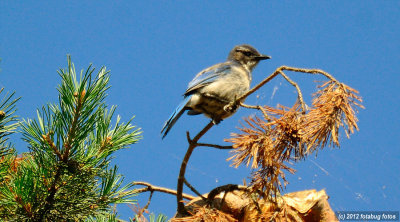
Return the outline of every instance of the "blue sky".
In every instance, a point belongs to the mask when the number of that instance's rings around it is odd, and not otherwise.
[[[14,1],[4,0],[0,2],[0,85],[22,97],[18,105],[18,115],[24,118],[34,118],[36,109],[46,103],[57,101],[56,86],[61,82],[56,70],[66,67],[66,54],[71,55],[77,69],[85,69],[92,62],[97,69],[104,65],[111,70],[111,88],[106,103],[118,105],[117,113],[126,121],[135,114],[134,124],[142,128],[144,138],[137,144],[118,153],[115,162],[128,181],[146,181],[156,185],[175,188],[180,164],[187,146],[185,131],[189,130],[193,135],[207,124],[208,120],[202,116],[183,116],[164,140],[160,139],[160,130],[164,122],[182,98],[188,82],[203,68],[225,60],[230,49],[237,44],[247,43],[253,45],[261,52],[272,56],[271,60],[262,62],[253,73],[253,86],[281,65],[323,69],[341,81],[360,91],[366,108],[358,113],[360,131],[351,136],[349,141],[342,132],[340,149],[326,149],[293,166],[298,172],[290,177],[286,192],[308,189],[325,189],[330,197],[329,202],[334,210],[400,210],[400,141],[399,95],[400,81],[400,1],[394,1],[212,1]],[[229,183],[241,183],[243,179],[248,177],[250,170],[244,167],[234,170],[226,160],[230,155],[228,151],[214,150],[210,148],[197,148],[190,160],[186,175],[188,180],[203,194],[215,187]],[[290,105],[297,98],[293,88],[281,78],[277,78],[261,89],[258,94],[248,98],[247,103],[274,106],[278,104]],[[233,116],[212,129],[201,141],[222,144],[224,139],[236,131],[240,120],[255,111],[242,109]],[[176,208],[175,197],[156,193],[150,206],[151,211],[172,216]],[[298,81],[308,99],[317,84],[313,81],[325,79],[291,72],[290,77]],[[27,151],[26,146],[18,137],[12,139],[20,152]],[[119,210],[123,219],[131,216],[129,208],[123,207]],[[141,205],[145,204],[147,193],[139,197]]]

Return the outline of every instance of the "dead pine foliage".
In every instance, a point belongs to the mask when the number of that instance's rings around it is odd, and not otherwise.
[[[319,86],[319,90],[311,96],[313,97],[311,108],[303,111],[301,102],[296,102],[291,108],[282,106],[276,108],[268,107],[262,107],[263,117],[252,116],[245,118],[239,133],[232,133],[231,138],[224,140],[233,143],[233,147],[232,156],[228,159],[233,161],[232,165],[235,167],[242,165],[250,166],[254,170],[251,176],[251,187],[255,190],[264,192],[266,196],[275,195],[280,192],[287,183],[285,176],[285,171],[292,173],[296,172],[287,164],[304,159],[308,155],[326,147],[339,147],[339,129],[343,128],[347,138],[358,129],[356,115],[357,107],[364,108],[361,104],[362,100],[357,91],[346,85],[338,82],[330,80]]]

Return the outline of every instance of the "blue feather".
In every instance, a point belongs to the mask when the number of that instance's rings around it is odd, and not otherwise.
[[[165,123],[161,131],[162,137],[163,138],[165,137],[176,122],[184,112],[187,108],[186,106],[189,101],[191,98],[191,96],[187,96],[178,106],[173,112],[169,118]]]

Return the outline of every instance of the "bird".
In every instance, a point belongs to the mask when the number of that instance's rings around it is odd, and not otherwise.
[[[184,99],[176,108],[172,113],[167,121],[163,125],[161,132],[163,138],[167,135],[176,122],[186,110],[188,115],[194,115],[203,114],[212,119],[213,123],[217,124],[237,111],[237,106],[227,106],[233,104],[237,99],[243,95],[250,89],[250,85],[252,78],[252,71],[261,60],[271,59],[270,56],[261,54],[254,47],[246,44],[236,46],[230,51],[226,61],[212,66],[203,70],[196,75],[193,80],[189,82],[187,89],[183,95]]]

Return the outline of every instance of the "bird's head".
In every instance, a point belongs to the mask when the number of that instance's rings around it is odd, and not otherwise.
[[[257,65],[260,60],[264,60],[272,58],[271,57],[260,53],[253,47],[249,45],[245,44],[243,45],[239,45],[234,47],[229,54],[228,59],[229,60],[235,61],[241,64],[247,69],[251,72],[256,65]]]

